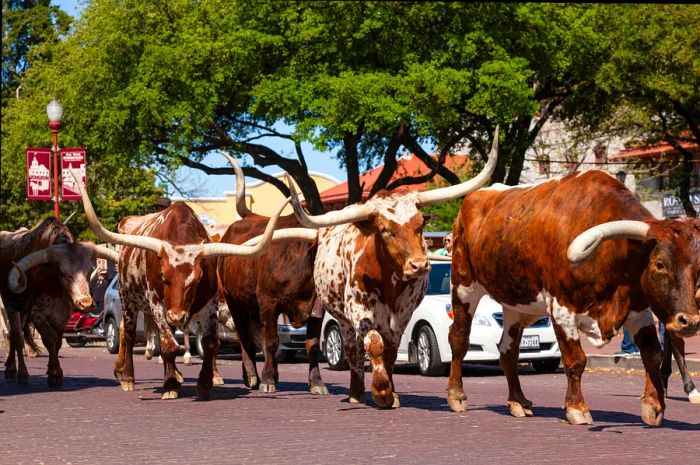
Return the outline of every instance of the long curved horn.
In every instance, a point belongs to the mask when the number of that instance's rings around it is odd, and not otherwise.
[[[63,222],[64,225],[68,224],[69,222],[74,216],[77,212],[77,210],[74,210]]]
[[[372,209],[365,205],[354,205],[346,207],[342,210],[329,212],[322,215],[308,215],[304,210],[301,204],[293,183],[291,177],[287,174],[287,180],[290,190],[291,196],[291,200],[295,215],[301,224],[309,228],[316,228],[329,227],[337,225],[357,222],[365,220],[370,217],[372,213]]]
[[[604,223],[593,227],[580,234],[573,240],[568,249],[567,254],[569,261],[573,263],[578,263],[583,261],[590,257],[597,249],[603,240],[610,239],[626,238],[638,240],[644,240],[650,227],[647,223],[639,221],[625,220]]]
[[[270,218],[267,225],[261,241],[254,245],[250,246],[218,242],[216,243],[208,243],[203,245],[203,257],[224,256],[234,255],[243,256],[254,256],[259,255],[265,252],[269,246],[278,219],[284,209],[290,201],[288,197],[283,203],[274,216]]]
[[[119,255],[116,251],[100,245],[95,245],[95,251],[96,257],[105,259],[113,262],[114,263],[118,263],[119,259]]]
[[[47,247],[45,248],[27,255],[14,264],[8,275],[7,281],[9,290],[15,293],[22,293],[26,288],[27,283],[26,276],[26,271],[36,266],[50,261],[50,255]]]
[[[245,177],[240,166],[234,158],[222,151],[218,152],[225,157],[233,167],[236,177],[236,209],[239,216],[243,218],[252,214],[252,211],[247,206],[245,200]]]
[[[471,192],[478,189],[486,183],[491,177],[496,165],[498,155],[499,139],[499,126],[497,126],[495,131],[491,150],[489,154],[487,163],[479,174],[465,182],[452,186],[445,187],[422,192],[419,195],[418,205],[421,207],[457,198],[462,197]]]
[[[271,242],[279,242],[289,240],[303,240],[313,242],[317,240],[318,236],[318,232],[316,229],[298,228],[286,228],[274,231]],[[249,246],[254,245],[261,241],[265,236],[261,235],[252,238],[243,243],[242,245]]]
[[[70,172],[74,179],[80,191],[82,201],[88,222],[90,227],[97,237],[106,242],[144,249],[159,254],[163,246],[160,240],[152,237],[144,236],[115,233],[108,230],[100,223],[95,212],[88,195],[78,175],[71,168]]]

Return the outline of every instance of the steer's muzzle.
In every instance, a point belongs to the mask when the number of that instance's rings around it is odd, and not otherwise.
[[[168,310],[166,313],[166,320],[169,325],[179,328],[183,327],[186,322],[187,318],[186,313],[179,311]]]
[[[426,258],[412,258],[408,259],[404,268],[404,276],[409,279],[418,277],[426,274],[430,269],[430,261]]]
[[[700,329],[700,314],[693,314],[682,312],[674,315],[670,323],[666,323],[666,329],[674,332],[683,337],[690,337],[695,335]]]
[[[73,306],[81,312],[86,313],[94,309],[95,308],[95,304],[92,298],[88,296],[89,297],[82,297],[75,300],[74,299]]]

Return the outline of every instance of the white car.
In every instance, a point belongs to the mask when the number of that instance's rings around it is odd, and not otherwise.
[[[399,345],[397,361],[417,363],[421,374],[425,376],[442,376],[448,368],[452,356],[448,338],[449,328],[453,320],[450,291],[450,262],[431,262],[428,289],[425,298],[414,312],[402,337]],[[472,324],[469,349],[463,361],[483,364],[498,363],[500,355],[498,345],[502,332],[503,315],[501,306],[486,294],[479,303]],[[540,372],[554,372],[559,367],[561,355],[550,319],[544,316],[524,330],[520,348],[520,362],[531,362],[534,369]],[[343,346],[342,334],[336,319],[327,312],[323,322],[321,338],[321,348],[330,368],[336,370],[347,369]]]

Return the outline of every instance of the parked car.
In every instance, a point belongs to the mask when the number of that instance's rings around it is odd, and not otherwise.
[[[293,359],[293,358],[298,351],[306,351],[306,343],[307,327],[304,325],[298,328],[294,328],[286,315],[281,314],[278,319],[277,329],[278,327],[279,346],[276,355],[278,362],[287,362]]]
[[[397,361],[416,363],[421,374],[425,376],[438,376],[445,373],[451,361],[452,354],[448,339],[449,328],[453,319],[450,291],[450,263],[442,262],[432,262],[426,296],[414,312],[402,337],[399,345]],[[498,348],[503,326],[503,310],[499,304],[487,295],[480,300],[472,324],[469,349],[464,359],[465,362],[485,364],[498,363],[500,355]],[[531,362],[534,369],[540,372],[554,372],[559,367],[561,355],[550,318],[544,316],[524,330],[520,346],[520,362]],[[321,349],[331,369],[339,370],[348,368],[343,349],[343,338],[338,323],[327,311],[322,326]]]

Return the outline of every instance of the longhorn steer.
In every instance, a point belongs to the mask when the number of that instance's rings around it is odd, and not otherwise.
[[[90,310],[94,304],[89,292],[88,278],[98,257],[116,260],[116,253],[89,242],[74,242],[72,235],[65,225],[55,218],[47,218],[30,230],[25,229],[14,232],[0,232],[0,296],[5,305],[9,322],[10,345],[5,366],[5,378],[25,383],[30,381],[23,354],[25,330],[33,323],[49,353],[47,376],[50,387],[63,385],[63,373],[58,357],[58,353],[62,344],[63,331],[73,309]]]
[[[365,352],[370,356],[372,367],[372,381],[371,390],[374,401],[379,407],[399,407],[399,400],[393,381],[393,368],[400,339],[413,312],[425,295],[430,267],[426,244],[422,236],[425,221],[419,207],[442,201],[460,197],[484,184],[491,175],[497,158],[498,134],[497,129],[487,165],[476,177],[462,184],[425,192],[393,193],[382,191],[362,205],[349,206],[342,210],[314,217],[305,215],[290,181],[294,209],[303,226],[319,228],[318,250],[314,267],[314,279],[320,304],[337,319],[343,332],[346,357],[351,370],[350,391],[350,402],[364,401],[364,368]]]
[[[580,380],[587,360],[579,341],[579,329],[597,346],[605,344],[625,325],[631,332],[641,352],[647,376],[642,403],[642,420],[649,425],[661,425],[664,409],[663,387],[659,369],[662,356],[652,317],[652,310],[671,332],[684,336],[696,334],[700,321],[698,311],[700,267],[700,220],[656,220],[619,181],[604,172],[588,171],[545,182],[535,186],[517,186],[507,189],[485,189],[466,196],[454,227],[452,297],[454,320],[448,335],[453,354],[448,388],[448,402],[453,411],[465,411],[467,405],[462,383],[462,361],[468,349],[471,322],[479,300],[486,292],[503,305],[504,329],[500,344],[501,364],[508,382],[508,405],[513,416],[532,416],[532,404],[523,394],[516,371],[522,329],[543,314],[550,312],[561,351],[568,384],[565,404],[567,420],[573,424],[591,424],[592,418],[582,395]]]
[[[205,229],[191,208],[184,203],[178,202],[160,212],[138,217],[129,217],[122,220],[121,230],[131,230],[130,234],[113,233],[103,228],[98,220],[82,184],[78,183],[89,224],[97,236],[108,242],[122,245],[119,257],[119,289],[124,318],[120,327],[120,348],[115,364],[115,375],[124,390],[131,391],[134,387],[133,349],[138,309],[150,313],[159,331],[161,354],[164,361],[164,388],[163,399],[177,398],[183,378],[174,364],[179,346],[174,338],[170,326],[181,327],[187,324],[191,316],[201,310],[205,311],[203,344],[205,353],[197,385],[199,398],[209,398],[213,382],[213,360],[219,344],[216,334],[217,312],[217,292],[216,257],[230,255],[258,255],[266,250],[277,217],[272,218],[267,227],[265,239],[253,247],[216,243],[212,243]]]
[[[294,326],[307,325],[306,347],[309,363],[309,387],[313,394],[329,394],[323,382],[318,365],[320,331],[323,314],[313,314],[315,295],[313,279],[313,266],[317,247],[315,231],[304,231],[297,240],[288,240],[272,244],[267,252],[255,260],[243,257],[226,257],[219,261],[218,271],[225,299],[237,330],[242,350],[242,374],[244,382],[250,389],[258,388],[264,392],[275,392],[278,379],[277,361],[275,355],[279,345],[277,323],[279,315],[285,313]],[[237,187],[237,210],[242,219],[233,223],[220,239],[222,243],[240,244],[261,234],[269,218],[251,212],[245,204],[244,174],[234,159],[225,154],[236,171]],[[255,363],[256,340],[261,342],[265,363],[259,378]],[[294,228],[300,225],[293,215],[279,218],[278,228]]]

